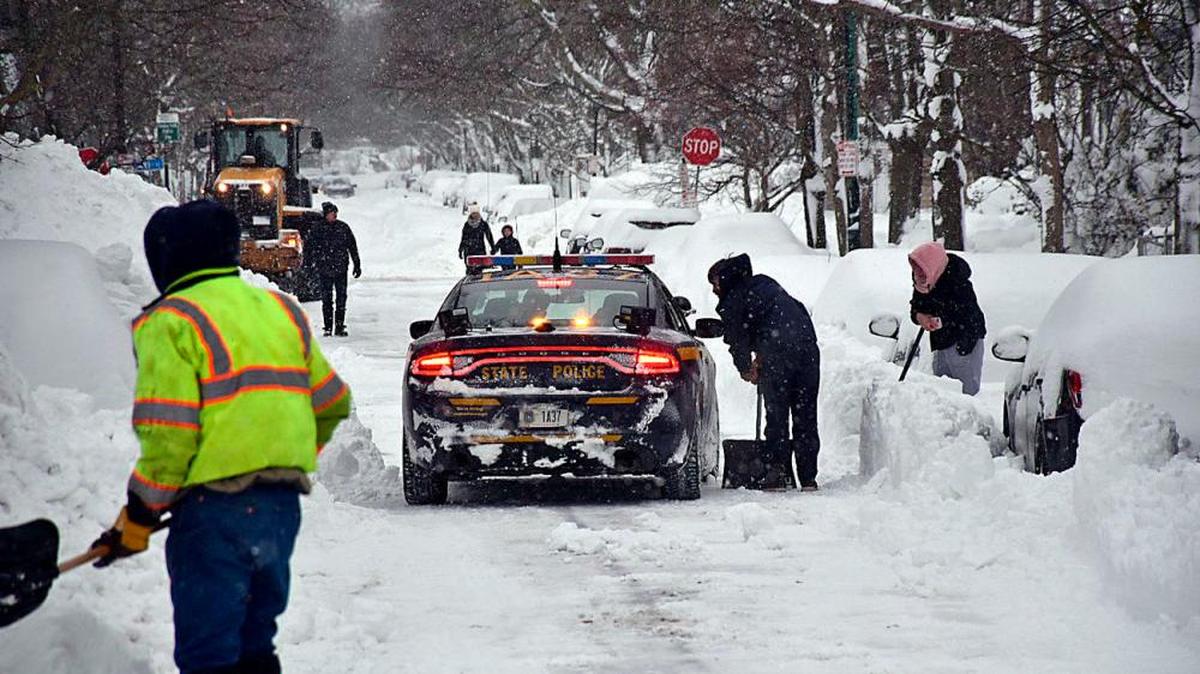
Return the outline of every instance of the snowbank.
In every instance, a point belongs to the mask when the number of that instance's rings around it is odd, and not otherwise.
[[[320,455],[317,479],[320,484],[327,488],[335,500],[348,502],[356,505],[372,507],[391,507],[403,504],[403,489],[398,466],[387,466],[378,448],[373,441],[371,430],[363,425],[355,413],[350,418],[339,425],[333,437]]]
[[[136,176],[115,169],[108,177],[86,169],[79,159],[77,148],[51,137],[47,137],[37,143],[22,141],[16,149],[0,145],[0,239],[18,238],[73,242],[92,252],[114,243],[120,243],[140,252],[142,231],[150,215],[160,207],[177,203],[168,191],[145,182]]]
[[[14,366],[32,386],[45,385],[79,390],[92,395],[101,406],[124,407],[131,401],[135,369],[127,322],[107,299],[103,280],[94,257],[75,244],[42,241],[0,240],[0,341]],[[112,254],[128,248],[107,249],[106,261],[113,269],[120,266]]]
[[[871,335],[867,329],[870,319],[882,313],[891,313],[899,317],[902,328],[900,340],[906,348],[915,333],[915,328],[908,319],[911,294],[911,272],[907,261],[908,249],[855,250],[842,259],[830,276],[812,310],[815,322],[839,326],[870,345],[890,351],[895,343]],[[971,280],[986,320],[988,331],[987,345],[1005,327],[1013,325],[1032,327],[1038,324],[1062,289],[1083,270],[1096,263],[1100,258],[1071,255],[998,253],[992,254],[955,253],[964,258],[972,268]],[[983,375],[984,381],[1002,381],[1012,365],[985,356]]]
[[[1183,622],[1200,619],[1200,481],[1200,464],[1192,457],[1173,454],[1178,439],[1171,417],[1145,403],[1120,398],[1087,420],[1081,429],[1077,463],[1070,473],[1074,488],[1074,513],[1088,542],[1097,553],[1115,595],[1136,614],[1152,620],[1164,615]]]

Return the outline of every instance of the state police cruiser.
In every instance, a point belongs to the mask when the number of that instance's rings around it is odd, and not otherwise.
[[[160,295],[132,325],[139,370],[132,419],[142,450],[128,483],[128,501],[113,526],[92,545],[109,549],[96,566],[146,550],[150,533],[165,510],[172,510],[166,554],[175,619],[175,664],[183,671],[280,671],[273,643],[277,618],[287,606],[289,563],[300,521],[298,494],[308,492],[318,452],[350,409],[350,392],[322,356],[306,315],[290,297],[250,286],[241,280],[238,268],[239,228],[235,215],[215,202],[200,201],[161,209],[152,216],[144,232],[145,254]]]

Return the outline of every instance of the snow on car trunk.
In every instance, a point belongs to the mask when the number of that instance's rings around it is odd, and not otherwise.
[[[909,318],[909,302],[912,291],[911,272],[907,259],[908,249],[860,249],[852,252],[842,260],[829,278],[812,310],[815,322],[840,326],[866,343],[890,351],[894,343],[869,334],[868,324],[877,314],[892,313],[900,319],[902,344],[906,349],[916,330]],[[950,251],[968,261],[972,271],[971,281],[984,314],[988,331],[987,344],[992,343],[1001,330],[1009,325],[1036,326],[1060,291],[1077,275],[1101,259],[1074,255],[995,253],[965,253]],[[983,381],[1003,381],[1012,366],[989,357],[984,358]]]
[[[1082,418],[1086,420],[1120,396],[1152,404],[1172,414],[1182,436],[1200,443],[1200,303],[1195,296],[1200,285],[1200,257],[1188,255],[1108,260],[1081,273],[1056,299],[1035,334],[1024,367],[1024,373],[1040,372],[1043,379],[1043,403],[1048,410],[1060,399],[1061,372],[1067,368],[1082,375]]]

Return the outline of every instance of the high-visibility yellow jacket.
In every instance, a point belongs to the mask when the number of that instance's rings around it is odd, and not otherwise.
[[[290,296],[253,287],[241,280],[235,267],[199,270],[178,280],[132,324],[138,367],[133,423],[141,444],[141,452],[128,487],[154,511],[169,507],[184,488],[270,468],[291,468],[314,472],[318,453],[350,410],[349,390],[326,361],[312,337],[308,317]]]

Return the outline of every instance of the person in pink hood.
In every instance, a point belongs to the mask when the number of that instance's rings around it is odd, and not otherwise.
[[[984,315],[979,305],[970,279],[971,269],[963,258],[947,252],[939,241],[920,244],[909,256],[913,286],[910,315],[913,322],[930,332],[930,343],[934,352],[933,373],[937,376],[947,376],[961,381],[963,393],[973,396],[978,392],[980,385],[986,327]]]

